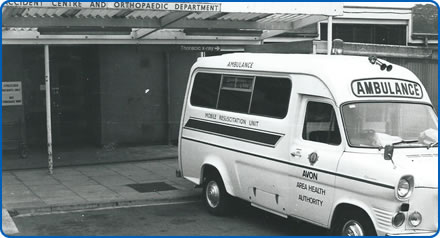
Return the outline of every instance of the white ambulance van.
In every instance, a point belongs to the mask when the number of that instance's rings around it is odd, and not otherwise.
[[[204,201],[211,214],[224,215],[230,207],[232,196],[248,201],[253,206],[284,217],[294,217],[329,229],[334,235],[435,235],[438,228],[438,119],[426,91],[417,77],[409,70],[373,57],[238,53],[219,56],[201,58],[194,64],[190,75],[183,109],[179,141],[179,175],[203,188]]]

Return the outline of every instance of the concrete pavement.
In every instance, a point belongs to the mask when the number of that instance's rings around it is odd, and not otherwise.
[[[59,167],[83,165],[90,165],[116,163],[123,162],[143,161],[150,160],[177,158],[177,146],[169,145],[137,146],[133,147],[121,146],[110,144],[102,147],[86,146],[54,146],[53,151],[53,161],[55,167]],[[26,158],[21,158],[19,152],[15,151],[2,151],[2,170],[32,169],[41,168],[47,168],[48,164],[47,148],[34,149],[29,150],[26,154]]]
[[[49,175],[47,169],[12,170],[2,172],[2,204],[13,216],[17,214],[38,213],[118,206],[137,205],[154,201],[194,200],[199,198],[201,192],[194,188],[193,184],[183,179],[175,177],[175,171],[177,167],[177,159],[164,159],[160,160],[96,165],[75,166],[54,168],[54,175]],[[139,192],[132,187],[141,187]]]

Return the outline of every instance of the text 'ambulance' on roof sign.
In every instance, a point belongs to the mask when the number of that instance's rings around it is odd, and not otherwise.
[[[368,79],[364,80],[357,80],[353,81],[352,86],[352,90],[354,95],[358,97],[395,97],[410,98],[421,99],[423,96],[423,92],[421,87],[418,83],[410,81],[394,79]]]

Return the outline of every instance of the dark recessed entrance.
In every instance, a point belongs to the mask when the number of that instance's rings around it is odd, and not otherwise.
[[[100,101],[99,92],[100,88],[99,73],[98,50],[96,46],[51,46],[50,51],[51,102],[52,112],[52,134],[54,146],[74,147],[98,144],[100,133]],[[24,116],[27,144],[30,148],[37,147],[45,148],[47,135],[46,126],[46,113],[43,47],[39,46],[32,47],[28,46],[14,48],[22,54],[24,69],[22,82],[23,86]]]
[[[99,142],[100,114],[99,80],[97,48],[92,46],[64,46],[62,47],[51,47],[51,71],[52,105],[52,117],[53,141],[59,145],[89,145]]]

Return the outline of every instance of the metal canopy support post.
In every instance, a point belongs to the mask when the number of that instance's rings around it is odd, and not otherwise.
[[[46,103],[46,110],[47,132],[47,136],[48,158],[48,164],[49,174],[53,174],[53,161],[52,142],[52,138],[51,117],[51,96],[50,77],[49,56],[49,47],[48,45],[44,45],[44,49],[45,69],[45,81]]]
[[[333,35],[332,32],[332,22],[333,18],[334,17],[330,16],[328,18],[328,29],[327,46],[327,55],[331,55],[332,45],[332,40],[333,42],[332,35]]]
[[[143,33],[141,32],[137,33],[136,39],[141,39],[159,30],[164,28],[169,25],[178,21],[186,17],[187,16],[193,14],[190,12],[175,12],[177,13],[172,13],[160,19],[160,27],[157,28],[152,30],[147,30],[147,31]]]

